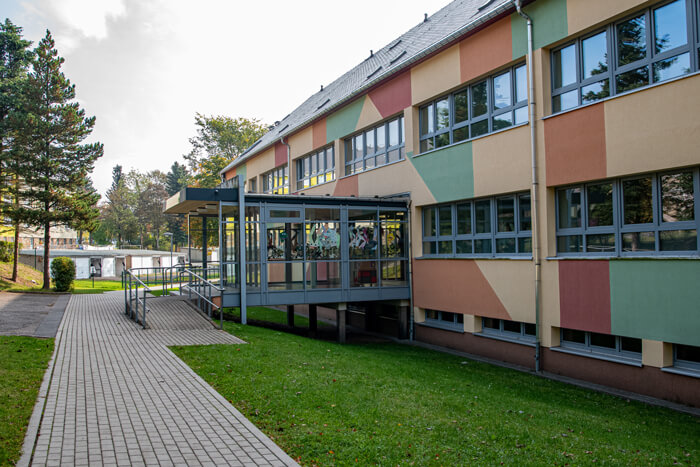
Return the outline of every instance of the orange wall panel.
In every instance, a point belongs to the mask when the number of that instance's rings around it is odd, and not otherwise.
[[[512,45],[511,18],[507,17],[480,31],[476,34],[459,42],[460,70],[461,81],[466,82],[483,75],[491,72],[495,69],[510,62],[513,54]]]
[[[418,307],[458,313],[504,319],[511,319],[503,304],[474,260],[414,260],[413,265],[413,281],[414,303]]]
[[[370,98],[383,118],[386,118],[401,111],[405,108],[411,106],[411,73],[408,71],[401,74],[387,83],[375,89],[368,94]]]
[[[606,141],[605,112],[604,104],[600,103],[575,110],[544,120],[546,171],[546,186],[553,186],[590,180],[606,178],[607,173],[606,164]]]
[[[358,185],[358,175],[354,175],[337,180],[333,194],[333,196],[342,196],[346,197],[353,196],[359,196],[358,194],[359,190]]]
[[[326,119],[324,118],[312,124],[312,132],[313,148],[316,149],[325,145],[327,141],[326,130]]]

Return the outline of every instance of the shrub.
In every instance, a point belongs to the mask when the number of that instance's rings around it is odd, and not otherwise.
[[[51,263],[51,273],[55,283],[55,289],[59,292],[65,292],[70,290],[76,275],[75,263],[70,258],[64,257],[56,257]]]
[[[12,260],[13,254],[13,249],[14,243],[6,241],[0,241],[0,262],[8,262]]]

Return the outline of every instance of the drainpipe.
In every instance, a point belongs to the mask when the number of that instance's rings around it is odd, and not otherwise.
[[[407,202],[408,212],[407,234],[408,238],[408,272],[409,294],[409,307],[410,305],[409,314],[409,341],[414,342],[414,308],[413,285],[413,279],[412,262],[413,258],[412,251],[412,236],[411,232],[412,220],[412,199]]]
[[[284,142],[284,137],[280,137],[280,143],[284,144],[287,148],[287,158],[288,180],[288,185],[289,183],[288,191],[291,195],[292,190],[291,189],[292,182],[291,184],[291,159],[290,161],[291,153],[291,149],[289,144]]]
[[[540,324],[541,304],[541,256],[539,240],[538,189],[539,185],[537,173],[535,113],[533,57],[533,21],[521,8],[521,0],[512,0],[518,13],[527,23],[528,56],[527,61],[529,85],[529,118],[531,145],[532,183],[531,189],[532,245],[535,270],[535,305],[536,335],[535,358],[535,371],[540,373],[541,341]]]

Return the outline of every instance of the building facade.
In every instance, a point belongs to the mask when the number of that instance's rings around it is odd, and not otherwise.
[[[528,54],[528,22],[510,1],[471,2],[457,0],[375,53],[303,103],[222,172],[223,179],[242,178],[250,192],[368,197],[410,195],[410,216],[413,335],[414,339],[530,367],[700,407],[700,117],[700,0],[653,1],[549,0],[526,1],[521,11],[531,19],[532,54]]]

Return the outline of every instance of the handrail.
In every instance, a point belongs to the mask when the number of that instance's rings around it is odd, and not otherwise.
[[[182,264],[161,267],[143,267],[124,270],[122,278],[124,284],[125,302],[125,313],[136,321],[140,321],[144,328],[146,327],[146,313],[148,309],[146,303],[147,295],[154,292],[153,283],[158,288],[162,287],[164,296],[169,287],[174,288],[176,283],[182,293],[186,289],[190,300],[194,299],[198,308],[212,319],[212,311],[218,310],[222,328],[223,326],[223,307],[215,303],[212,297],[213,292],[223,293],[225,289],[216,284],[212,280],[221,279],[217,276],[211,280],[205,277],[210,270],[218,273],[220,269],[208,268],[188,267]],[[144,291],[139,294],[139,288]],[[139,307],[143,309],[139,314]]]
[[[195,277],[201,281],[206,283],[217,290],[221,292],[223,292],[225,289],[221,287],[217,286],[211,282],[209,280],[202,277],[190,270],[190,269],[185,268],[184,267],[183,272],[187,273]]]

